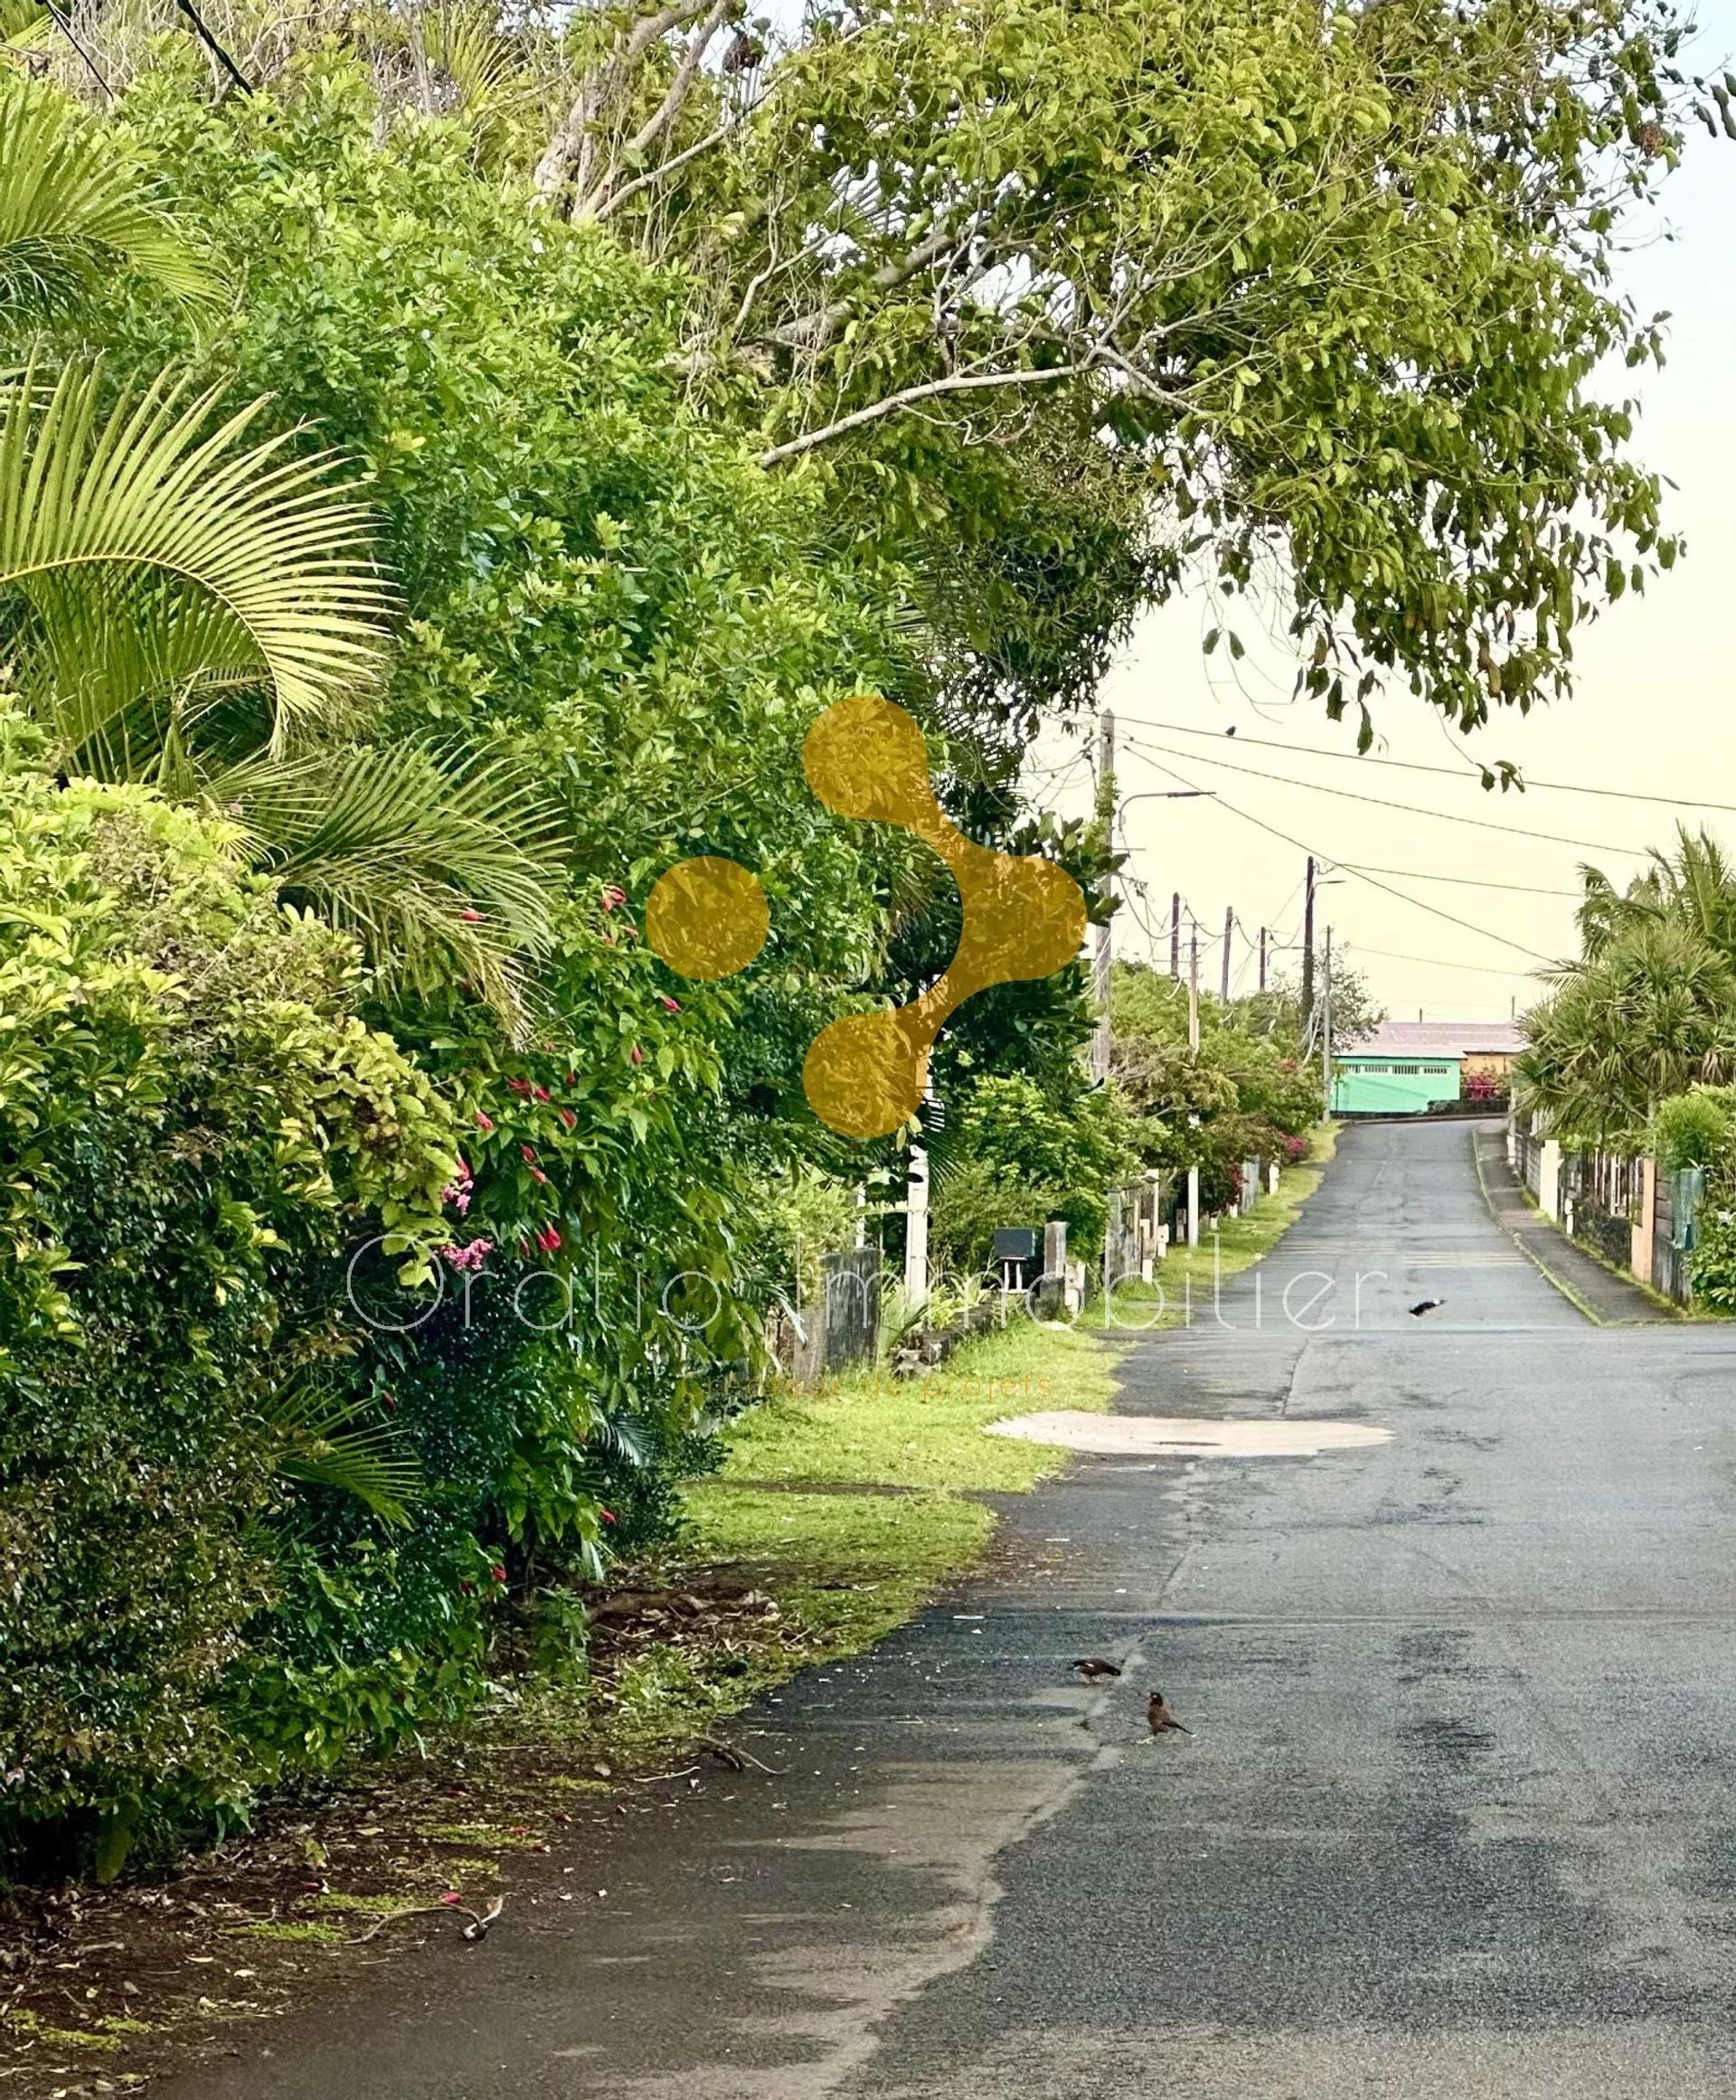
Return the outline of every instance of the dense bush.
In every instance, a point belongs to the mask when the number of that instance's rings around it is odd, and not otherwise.
[[[1089,1259],[1101,1249],[1110,1190],[1132,1178],[1140,1165],[1131,1141],[1131,1119],[1116,1090],[1088,1088],[1079,1074],[1070,1093],[1047,1090],[1031,1077],[1014,1074],[979,1078],[951,1117],[939,1153],[930,1243],[945,1266],[967,1276],[981,1274],[988,1265],[994,1231],[999,1227],[1041,1225],[1053,1217],[1068,1223],[1070,1257]]]
[[[379,1233],[411,1271],[444,1235],[439,1193],[453,1173],[453,1133],[439,1101],[395,1044],[356,1017],[362,986],[351,942],[278,905],[237,869],[224,825],[169,808],[145,790],[71,785],[15,770],[0,777],[0,1228],[9,1257],[0,1271],[0,1601],[5,1604],[6,1666],[0,1675],[0,1832],[93,1811],[124,1836],[144,1797],[221,1799],[243,1793],[253,1758],[226,1718],[221,1691],[281,1580],[265,1517],[285,1494],[307,1425],[289,1400],[299,1380],[344,1360],[360,1328],[344,1302],[344,1258],[353,1239]]]
[[[1718,1157],[1731,1135],[1730,1098],[1725,1089],[1696,1088],[1686,1093],[1670,1097],[1658,1105],[1653,1118],[1652,1142],[1657,1156],[1672,1171],[1709,1164]]]

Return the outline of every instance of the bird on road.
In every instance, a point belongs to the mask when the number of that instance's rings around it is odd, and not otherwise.
[[[1089,1681],[1102,1679],[1118,1679],[1122,1674],[1122,1670],[1109,1660],[1100,1657],[1076,1658],[1071,1666]]]
[[[1410,1312],[1412,1316],[1420,1317],[1439,1307],[1445,1302],[1438,1299],[1427,1298],[1410,1307]]]
[[[1146,1707],[1147,1718],[1151,1733],[1154,1737],[1171,1732],[1192,1733],[1189,1729],[1176,1720],[1171,1712],[1160,1690],[1154,1690],[1149,1692]]]

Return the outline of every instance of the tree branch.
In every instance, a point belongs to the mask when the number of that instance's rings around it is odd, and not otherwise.
[[[534,192],[543,202],[552,204],[578,166],[582,188],[590,174],[584,164],[590,144],[591,128],[612,97],[624,73],[656,42],[674,29],[682,27],[703,12],[709,0],[671,0],[661,10],[638,21],[628,33],[618,36],[608,57],[585,73],[567,114],[537,164],[533,177]]]
[[[958,374],[908,388],[860,409],[827,425],[766,450],[759,456],[758,465],[768,468],[788,458],[798,457],[847,432],[869,425],[920,400],[953,393],[1046,383],[1080,376],[1097,367],[1100,359],[1095,351],[1088,358],[1065,365],[1014,372]]]
[[[720,29],[736,12],[741,0],[714,0],[706,15],[693,34],[669,89],[651,118],[612,155],[609,169],[574,212],[575,220],[598,216],[619,173],[620,164],[652,146],[672,126],[690,96],[703,57]]]

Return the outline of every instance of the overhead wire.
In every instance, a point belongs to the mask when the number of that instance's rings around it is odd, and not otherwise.
[[[1187,763],[1205,763],[1243,777],[1367,805],[1401,814],[1422,816],[1545,843],[1568,845],[1592,852],[1609,852],[1645,859],[1650,850],[1574,838],[1496,824],[1487,820],[1395,802],[1314,782],[1296,780],[1212,757],[1175,752],[1129,738],[1128,747],[1142,756],[1182,757]]]
[[[1345,872],[1420,911],[1526,956],[1538,964],[1550,965],[1552,959],[1518,941],[1463,919],[1421,899],[1411,897],[1369,874],[1348,864],[1342,864]],[[1297,850],[1338,867],[1316,848],[1299,840],[1220,797],[1214,796],[1220,806]],[[1157,770],[1188,786],[1194,785],[1171,767],[1159,765]]]
[[[1481,762],[1467,755],[1465,767],[1446,767],[1377,755],[1320,750],[1313,747],[1259,737],[1237,738],[1238,744],[1363,766],[1381,766],[1467,781],[1484,769]],[[1736,805],[1689,796],[1667,796],[1549,779],[1523,778],[1524,787],[1649,804],[1665,807],[1699,808],[1736,815]],[[1222,740],[1224,731],[1130,717],[1117,712],[1118,724]]]

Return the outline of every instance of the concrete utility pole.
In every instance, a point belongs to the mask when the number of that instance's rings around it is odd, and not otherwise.
[[[1302,964],[1301,968],[1300,1020],[1305,1037],[1312,1022],[1314,1004],[1314,918],[1316,869],[1314,858],[1309,856],[1307,862]]]
[[[1233,907],[1228,907],[1225,915],[1221,979],[1221,1003],[1227,1005],[1230,999],[1231,942],[1234,922]]]
[[[1199,951],[1198,930],[1195,925],[1190,934],[1189,1009],[1189,1045],[1191,1053],[1197,1057],[1200,1045],[1199,1003]],[[1187,1177],[1187,1244],[1191,1248],[1199,1245],[1199,1171],[1196,1163],[1189,1167]]]
[[[1267,991],[1268,981],[1267,930],[1262,925],[1259,932],[1258,989],[1262,994]]]
[[[1110,1069],[1112,975],[1112,914],[1108,913],[1096,930],[1094,970],[1094,996],[1097,1018],[1091,1045],[1091,1069],[1093,1079],[1099,1084],[1107,1080]],[[1098,733],[1098,776],[1096,817],[1106,852],[1113,852],[1115,816],[1115,744],[1113,714],[1106,709],[1099,712]],[[1106,878],[1107,902],[1113,898],[1113,876]]]
[[[1180,979],[1180,946],[1182,908],[1182,899],[1180,892],[1175,892],[1172,899],[1172,918],[1170,936],[1170,965],[1169,974],[1173,982]]]
[[[1322,1038],[1322,1068],[1325,1104],[1329,1114],[1332,1103],[1332,1067],[1331,1026],[1332,989],[1331,977],[1332,934],[1329,927],[1325,935]]]

